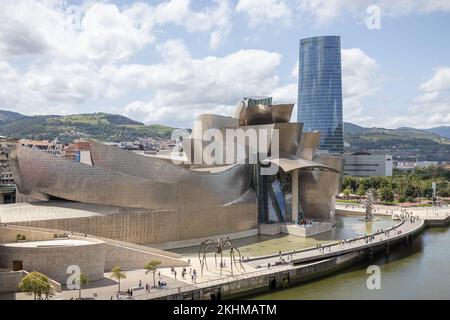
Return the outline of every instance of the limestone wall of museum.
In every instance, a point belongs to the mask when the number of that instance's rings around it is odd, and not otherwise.
[[[0,267],[13,269],[13,261],[21,261],[23,266],[23,270],[30,272],[37,271],[42,273],[60,283],[65,284],[69,275],[67,271],[68,266],[75,265],[80,267],[81,272],[87,274],[90,281],[102,279],[104,274],[105,258],[106,247],[105,243],[99,241],[98,243],[93,243],[85,245],[67,246],[35,247],[0,246]]]
[[[247,203],[222,207],[214,207],[209,210],[184,210],[180,211],[174,210],[136,210],[122,211],[116,214],[100,215],[76,218],[21,222],[15,223],[17,225],[59,230],[67,232],[77,232],[137,244],[146,244],[172,242],[223,234],[233,233],[255,229],[258,225],[256,203]]]
[[[0,293],[4,293],[15,292],[19,291],[18,289],[18,285],[23,277],[25,276],[25,272],[23,271],[0,271]]]

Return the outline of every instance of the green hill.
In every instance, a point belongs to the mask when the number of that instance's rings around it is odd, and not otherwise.
[[[0,135],[6,136],[12,138],[47,140],[52,140],[56,138],[62,142],[71,142],[75,139],[94,139],[102,141],[118,142],[123,141],[133,141],[138,138],[169,138],[174,128],[158,125],[146,125],[123,116],[104,113],[96,113],[94,114],[84,114],[64,116],[53,115],[37,116],[18,116],[4,120],[0,120]]]
[[[394,129],[374,128],[365,128],[349,123],[344,123],[344,140],[351,145],[346,148],[346,152],[360,152],[383,153],[388,153],[393,155],[395,159],[409,161],[421,160],[436,161],[450,161],[450,141],[449,139],[431,132],[427,129],[401,128]]]
[[[450,139],[450,126],[440,126],[442,127],[437,127],[428,129],[426,130],[433,133],[447,138]]]
[[[25,116],[19,113],[8,111],[0,110],[0,122],[3,121],[14,120]]]

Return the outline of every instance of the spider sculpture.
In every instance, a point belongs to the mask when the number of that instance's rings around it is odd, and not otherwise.
[[[226,237],[220,237],[216,241],[209,239],[201,242],[199,253],[199,258],[201,266],[201,273],[203,276],[203,268],[205,265],[208,270],[206,255],[210,249],[214,248],[215,264],[217,269],[217,256],[220,255],[220,273],[222,276],[222,269],[225,265],[225,261],[223,259],[223,252],[226,250],[230,250],[230,261],[231,273],[233,276],[233,263],[235,266],[238,261],[240,266],[245,272],[245,268],[242,264],[242,260],[240,252],[238,248],[234,247],[229,237]],[[236,259],[236,257],[235,252],[237,252],[240,258]]]

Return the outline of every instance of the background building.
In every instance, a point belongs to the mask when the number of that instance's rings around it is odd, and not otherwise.
[[[383,155],[361,154],[345,154],[344,157],[345,161],[344,170],[344,175],[357,176],[392,176],[393,170],[393,160],[391,155]]]
[[[0,204],[11,203],[15,201],[15,190],[14,181],[10,169],[9,164],[8,149],[7,151],[8,143],[6,137],[0,136]]]
[[[298,115],[297,122],[304,122],[304,131],[321,131],[321,136],[319,149],[327,151],[331,153],[343,153],[343,127],[342,94],[341,53],[340,36],[323,36],[319,37],[308,38],[300,40],[299,71],[298,104]]]

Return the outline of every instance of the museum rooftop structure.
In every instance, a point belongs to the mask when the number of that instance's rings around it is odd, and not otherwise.
[[[290,223],[296,224],[305,219],[334,222],[334,197],[339,191],[343,161],[340,157],[329,155],[315,155],[320,139],[320,132],[302,133],[303,123],[290,123],[293,104],[273,104],[270,97],[257,97],[242,99],[233,115],[229,117],[209,114],[199,116],[191,133],[178,130],[174,131],[174,139],[179,142],[177,148],[169,155],[162,154],[150,155],[125,150],[90,140],[82,158],[66,159],[17,145],[10,150],[10,165],[19,193],[34,199],[70,206],[88,213],[60,216],[56,213],[50,217],[48,213],[13,222],[17,225],[72,231],[139,244],[152,245],[167,248],[198,244],[199,240],[218,235],[226,235],[236,238],[257,234],[259,224]]]

